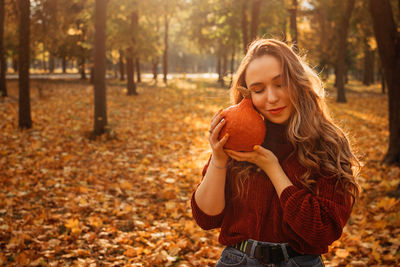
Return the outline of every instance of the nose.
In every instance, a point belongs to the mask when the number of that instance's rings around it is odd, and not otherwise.
[[[275,104],[279,99],[279,95],[278,97],[276,90],[275,92],[274,88],[269,87],[268,89],[267,87],[267,99],[268,103],[273,104]]]

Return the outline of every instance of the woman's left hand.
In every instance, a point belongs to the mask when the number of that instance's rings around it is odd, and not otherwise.
[[[254,164],[263,169],[266,174],[267,174],[279,165],[279,162],[277,158],[272,151],[269,150],[261,146],[256,145],[258,146],[255,146],[253,151],[249,152],[241,152],[230,150],[224,149],[225,153],[229,155],[232,158],[238,161],[246,161]]]
[[[273,184],[277,193],[278,197],[280,197],[283,190],[289,186],[293,185],[283,170],[277,158],[273,152],[260,146],[255,146],[254,151],[250,152],[239,152],[231,150],[224,150],[227,155],[234,159],[238,161],[247,161],[255,164],[259,167],[266,173]]]

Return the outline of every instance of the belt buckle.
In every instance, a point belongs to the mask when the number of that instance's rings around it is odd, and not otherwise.
[[[258,244],[255,249],[254,257],[262,264],[268,264],[272,263],[270,257],[270,245]]]

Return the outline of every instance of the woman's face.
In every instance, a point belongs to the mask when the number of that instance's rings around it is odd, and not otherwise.
[[[286,123],[293,111],[293,106],[289,98],[288,92],[288,88],[282,87],[281,76],[281,64],[279,60],[273,56],[269,55],[265,55],[253,60],[248,66],[245,77],[245,81],[248,89],[250,89],[253,103],[260,114],[273,123],[282,124]]]

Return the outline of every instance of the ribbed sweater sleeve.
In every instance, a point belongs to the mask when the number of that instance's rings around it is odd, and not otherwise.
[[[205,213],[199,208],[196,202],[195,198],[195,194],[197,189],[199,185],[198,185],[192,195],[191,201],[192,215],[196,222],[202,229],[207,230],[221,227],[222,221],[224,217],[225,212],[225,208],[220,214],[212,216]],[[211,156],[210,157],[207,163],[204,167],[202,173],[202,179],[203,179],[207,171],[209,164],[210,164]]]
[[[330,245],[334,241],[338,239],[342,234],[342,230],[348,219],[352,210],[350,202],[346,204],[344,195],[338,192],[335,188],[336,179],[322,178],[318,179],[316,185],[320,193],[316,195],[303,188],[299,188],[293,185],[285,188],[280,197],[280,201],[283,211],[283,218],[282,222],[283,230],[287,236],[291,239],[291,245],[300,252],[304,251],[306,243],[312,247],[322,247]]]
[[[192,196],[191,202],[192,212],[193,217],[198,225],[204,230],[208,230],[221,227],[222,221],[224,216],[225,210],[223,210],[220,214],[212,216],[209,215],[203,212],[198,206],[195,200],[195,191]]]

